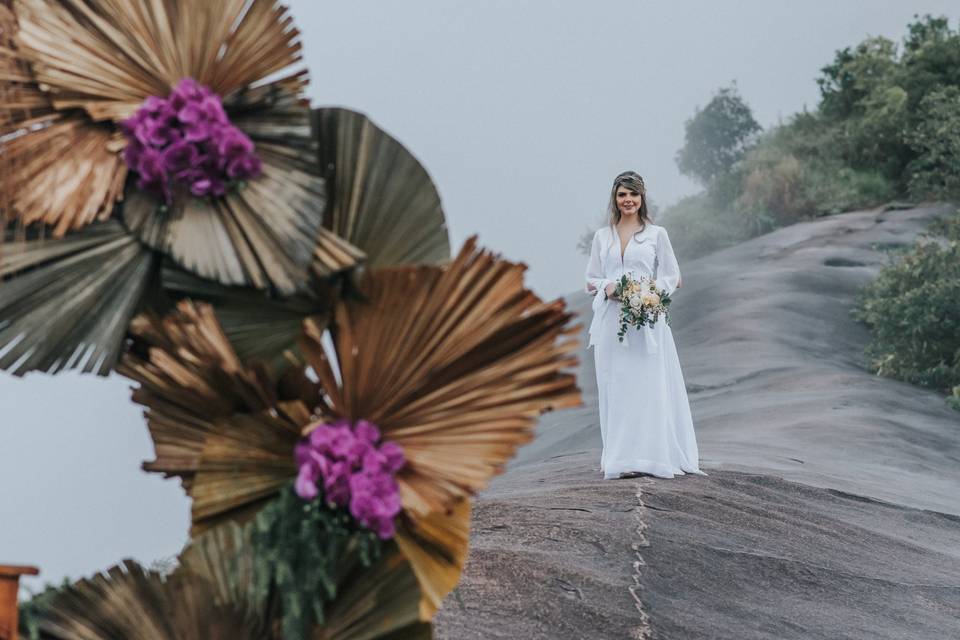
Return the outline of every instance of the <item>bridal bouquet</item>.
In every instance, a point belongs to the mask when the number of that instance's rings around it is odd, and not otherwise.
[[[645,277],[634,279],[630,274],[624,274],[616,284],[615,294],[621,302],[620,313],[620,327],[618,333],[619,342],[623,342],[628,327],[632,326],[637,328],[647,325],[652,326],[659,318],[661,314],[666,317],[671,300],[669,294],[665,290],[657,288],[656,281]]]

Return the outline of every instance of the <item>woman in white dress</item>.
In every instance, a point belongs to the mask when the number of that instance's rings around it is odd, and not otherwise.
[[[671,330],[662,315],[652,327],[629,328],[622,344],[618,339],[619,303],[614,294],[617,280],[626,273],[655,279],[658,287],[671,294],[681,285],[679,267],[665,229],[653,223],[648,214],[644,181],[637,173],[629,171],[618,175],[614,182],[610,202],[610,224],[596,231],[586,272],[587,292],[594,295],[589,345],[594,347],[603,448],[601,466],[606,480],[643,473],[668,478],[689,473],[705,475],[699,468],[699,455],[687,396],[679,360]]]

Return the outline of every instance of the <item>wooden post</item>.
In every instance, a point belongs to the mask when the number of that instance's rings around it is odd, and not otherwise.
[[[18,640],[18,601],[19,581],[20,575],[36,575],[40,572],[36,567],[18,566],[8,566],[0,565],[0,640]]]

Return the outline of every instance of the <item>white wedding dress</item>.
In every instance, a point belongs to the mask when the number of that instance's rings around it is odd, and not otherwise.
[[[617,478],[623,472],[640,472],[668,478],[687,473],[706,475],[699,468],[699,455],[685,386],[678,356],[670,327],[662,316],[652,327],[628,328],[624,342],[618,342],[619,302],[605,298],[605,287],[626,273],[655,279],[658,287],[673,295],[680,280],[679,267],[666,231],[663,227],[648,223],[643,231],[634,235],[621,256],[619,236],[611,226],[599,229],[594,235],[586,277],[588,294],[595,291],[589,345],[594,347],[603,451],[600,463],[605,479]]]

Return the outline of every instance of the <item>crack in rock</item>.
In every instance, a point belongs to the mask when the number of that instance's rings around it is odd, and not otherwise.
[[[630,637],[634,640],[652,640],[652,632],[649,619],[644,606],[641,595],[642,586],[642,569],[646,564],[639,550],[650,545],[645,534],[647,527],[644,518],[646,507],[643,501],[642,490],[644,485],[651,483],[648,479],[637,483],[636,488],[636,494],[637,506],[634,511],[637,525],[635,532],[636,540],[631,546],[635,554],[635,559],[633,563],[633,585],[629,587],[629,591],[634,600],[636,608],[640,617],[640,624],[631,630]]]

